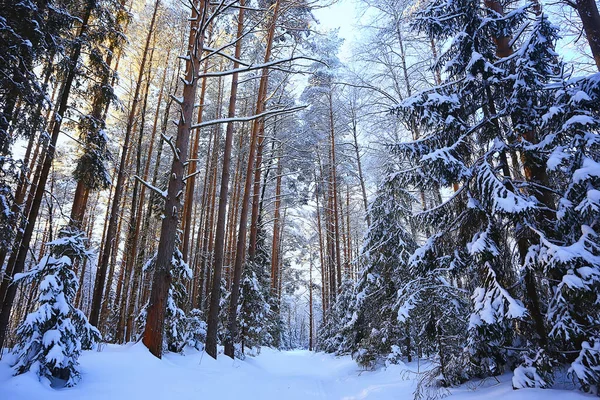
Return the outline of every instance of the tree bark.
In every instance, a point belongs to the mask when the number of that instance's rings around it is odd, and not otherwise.
[[[600,15],[595,0],[576,0],[576,8],[582,22],[583,26],[590,48],[594,60],[599,71],[600,71]]]
[[[193,5],[190,21],[190,31],[188,49],[186,56],[186,70],[179,119],[177,125],[177,137],[175,145],[176,153],[173,158],[163,217],[161,224],[161,232],[149,305],[147,311],[147,320],[143,338],[143,342],[155,357],[162,358],[162,352],[164,324],[168,294],[171,284],[171,262],[175,248],[181,209],[181,198],[185,185],[184,174],[189,148],[189,138],[192,122],[198,84],[197,73],[200,69],[200,61],[204,39],[204,23],[207,12],[206,0],[199,0]]]
[[[237,306],[241,279],[245,258],[245,249],[247,228],[248,208],[255,164],[256,151],[259,133],[264,131],[264,118],[254,120],[251,136],[244,190],[236,250],[236,256],[234,266],[234,275],[230,300],[228,324],[228,332],[225,342],[225,354],[234,359],[234,342],[237,331]],[[264,60],[268,61],[270,58],[275,31],[276,21],[278,17],[281,0],[276,0],[268,32],[266,44],[266,50]],[[262,69],[255,115],[261,114],[264,110],[268,83],[268,69]]]
[[[206,351],[209,355],[216,359],[217,355],[217,336],[219,305],[221,295],[220,290],[224,257],[225,237],[225,227],[228,197],[228,193],[230,176],[230,167],[233,141],[234,125],[230,120],[226,127],[226,134],[219,194],[219,198],[216,229],[214,241],[214,259],[211,298],[207,322]],[[245,0],[241,0],[238,15],[237,36],[238,40],[236,43],[234,54],[235,59],[240,59],[242,47],[242,42],[241,38],[243,33]],[[238,86],[238,73],[233,73],[230,91],[228,114],[228,118],[234,118],[236,113],[237,94]],[[233,69],[239,68],[239,62],[234,62]]]

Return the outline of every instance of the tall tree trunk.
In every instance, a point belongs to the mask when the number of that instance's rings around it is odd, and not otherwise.
[[[242,127],[240,130],[240,134],[238,152],[238,157],[236,165],[236,171],[234,181],[234,192],[231,209],[231,215],[228,236],[229,234],[228,245],[228,258],[227,264],[228,266],[227,287],[230,291],[233,278],[233,271],[232,267],[235,257],[235,240],[237,231],[236,227],[238,226],[238,219],[240,212],[240,199],[243,176],[243,165],[242,167],[244,156],[243,150],[244,140],[244,126],[242,123]]]
[[[320,264],[321,270],[322,297],[322,306],[323,318],[325,318],[328,307],[327,278],[327,274],[326,270],[327,266],[325,261],[324,250],[324,243],[322,233],[321,214],[319,204],[319,194],[317,189],[315,198],[316,198],[317,227],[319,243]],[[315,172],[315,182],[318,182],[317,177]]]
[[[331,150],[330,157],[331,165],[332,197],[334,237],[335,247],[335,255],[337,279],[337,290],[341,287],[342,279],[341,254],[340,245],[339,214],[338,190],[337,183],[337,169],[335,143],[335,129],[333,108],[332,89],[330,89],[328,96],[329,104],[330,140]]]
[[[278,158],[275,197],[274,222],[273,229],[273,239],[271,261],[271,290],[274,295],[278,295],[276,291],[279,286],[279,260],[280,256],[279,249],[279,244],[281,224],[280,217],[281,196],[282,174],[282,166],[281,153],[282,149],[280,148],[280,154]]]
[[[232,150],[234,125],[231,120],[226,127],[226,134],[219,194],[219,198],[217,220],[217,224],[214,241],[214,257],[212,287],[208,318],[207,321],[208,326],[206,340],[206,352],[211,356],[216,359],[217,355],[217,336],[219,305],[221,295],[220,290],[224,256],[225,238],[225,229],[230,173],[230,167]],[[237,35],[237,40],[234,53],[235,59],[239,59],[241,55],[241,50],[244,21],[244,12],[245,0],[241,0],[238,16]],[[238,84],[238,74],[234,73],[232,77],[229,102],[228,114],[228,118],[235,118],[236,108]],[[234,62],[233,69],[237,69],[240,63]]]
[[[255,164],[255,158],[259,132],[264,132],[264,118],[254,120],[251,136],[244,190],[236,250],[236,256],[234,266],[234,275],[230,300],[228,323],[228,332],[225,341],[225,354],[234,359],[234,342],[237,331],[237,305],[239,297],[240,284],[245,258],[245,251],[247,227],[248,209],[251,189]],[[264,60],[268,61],[270,59],[276,24],[280,7],[280,0],[276,0],[274,5],[273,14],[271,19],[266,42],[266,48]],[[262,69],[255,114],[256,115],[261,114],[265,108],[265,103],[268,84],[268,69]]]
[[[576,0],[576,8],[582,22],[583,26],[590,48],[594,60],[599,71],[600,71],[600,15],[598,10],[596,0]]]
[[[117,256],[117,251],[113,251],[111,255],[108,271],[107,284],[105,288],[103,298],[104,300],[101,305],[101,309],[99,321],[99,327],[102,333],[106,333],[107,323],[109,316],[109,311],[116,308],[115,304],[117,303],[120,297],[123,283],[123,268],[120,269],[115,294],[113,301],[110,301],[110,296],[112,289],[112,284],[116,266]],[[124,216],[119,214],[114,243],[115,249],[118,249],[120,244],[122,225]],[[119,209],[123,209],[127,198],[126,196],[122,196]],[[127,181],[123,192],[127,193],[129,188],[130,181]]]
[[[188,174],[191,175],[186,184],[186,196],[184,206],[184,215],[183,219],[184,229],[182,248],[182,253],[185,261],[188,262],[188,257],[190,245],[190,236],[192,217],[192,205],[194,201],[196,174],[195,174],[198,164],[200,136],[201,136],[201,130],[197,128],[191,155],[191,159],[189,165]],[[201,88],[198,111],[197,118],[197,122],[201,123],[203,119],[204,104],[207,85],[207,77],[203,77]],[[206,73],[208,69],[208,60],[205,61],[204,72]]]
[[[173,158],[163,217],[161,224],[161,232],[150,299],[147,314],[147,320],[143,338],[143,342],[155,357],[162,358],[162,352],[164,324],[168,294],[171,284],[171,262],[175,248],[181,209],[181,196],[185,187],[184,175],[189,149],[189,139],[192,123],[198,83],[197,73],[200,69],[200,62],[204,39],[204,22],[208,11],[205,0],[200,0],[193,5],[190,21],[190,30],[188,48],[186,56],[186,69],[179,119],[177,125],[177,136]]]

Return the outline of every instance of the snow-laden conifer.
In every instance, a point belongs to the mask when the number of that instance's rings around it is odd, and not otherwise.
[[[38,309],[27,316],[17,329],[18,342],[13,351],[17,358],[14,368],[16,374],[32,371],[36,373],[40,379],[57,386],[74,386],[80,379],[78,359],[83,349],[91,349],[100,339],[100,333],[95,327],[91,326],[83,312],[73,306],[78,287],[78,280],[72,268],[73,263],[77,260],[81,261],[90,256],[82,233],[67,227],[61,230],[59,238],[48,243],[49,254],[43,257],[37,265],[29,271],[15,276],[14,283],[38,284]]]

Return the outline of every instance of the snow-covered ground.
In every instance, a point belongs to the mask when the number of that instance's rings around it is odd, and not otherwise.
[[[0,400],[32,400],[42,399],[81,400],[138,400],[202,399],[237,400],[306,400],[317,399],[346,400],[356,399],[383,400],[412,399],[415,386],[416,363],[405,366],[396,365],[376,371],[362,371],[350,357],[337,357],[330,355],[305,351],[293,351],[281,352],[265,348],[259,356],[241,361],[222,356],[216,361],[205,354],[194,352],[185,356],[170,354],[159,360],[153,357],[142,344],[123,346],[110,345],[101,352],[85,352],[81,358],[82,381],[74,388],[56,390],[42,385],[32,373],[14,377],[8,363],[10,356],[5,356],[0,363]],[[488,380],[480,385],[470,384],[450,391],[452,400],[496,399],[521,400],[541,399],[546,400],[580,400],[594,398],[574,391],[532,389],[513,391],[510,385],[510,376],[505,376],[498,383],[494,380]]]

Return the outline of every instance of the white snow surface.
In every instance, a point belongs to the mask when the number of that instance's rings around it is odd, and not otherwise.
[[[0,363],[0,399],[7,400],[59,399],[64,400],[84,399],[89,400],[155,400],[177,399],[182,400],[214,399],[227,400],[303,400],[320,399],[343,400],[385,400],[412,399],[416,383],[416,368],[423,369],[423,363],[413,362],[407,365],[394,365],[374,371],[362,371],[349,356],[340,357],[303,350],[281,351],[264,348],[258,357],[247,357],[245,361],[233,360],[221,354],[216,361],[204,353],[191,351],[186,355],[168,354],[160,360],[152,356],[143,345],[139,344],[125,346],[109,345],[102,351],[85,351],[80,358],[82,377],[81,381],[76,387],[57,390],[43,385],[32,372],[14,377],[9,364],[11,356],[6,354]],[[514,391],[510,382],[511,374],[500,377],[500,384],[493,379],[482,382],[474,382],[450,390],[450,400],[473,400],[477,399],[496,400],[580,400],[594,398],[575,391],[544,389],[525,389]]]

